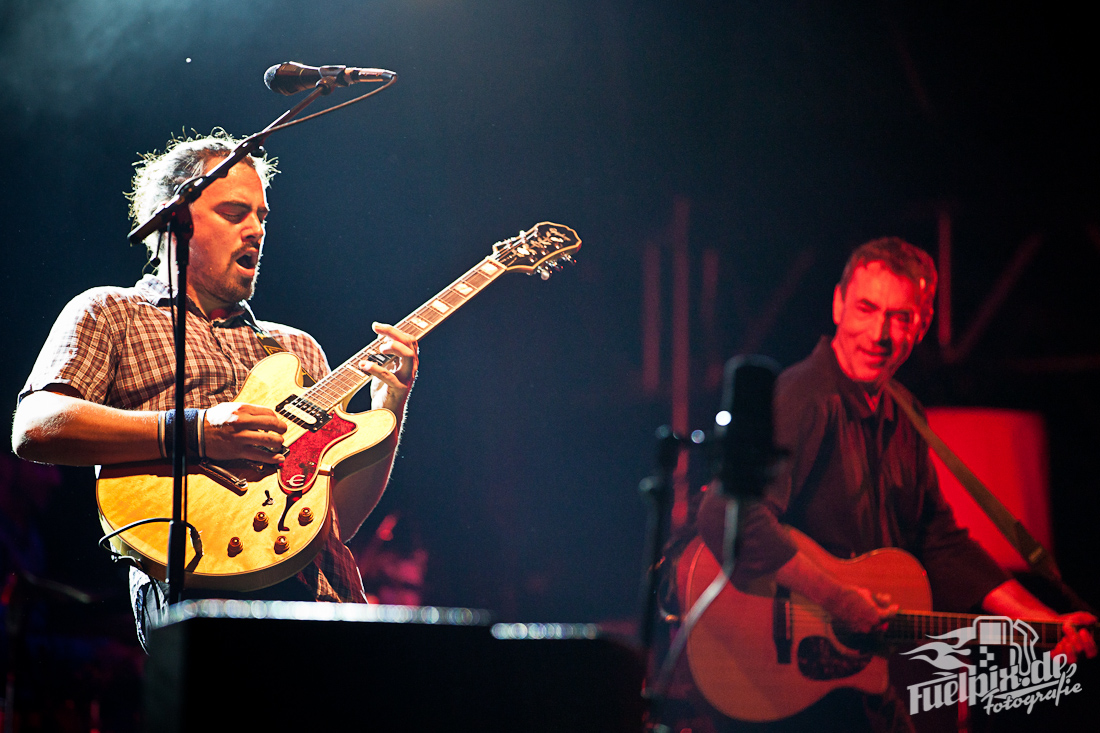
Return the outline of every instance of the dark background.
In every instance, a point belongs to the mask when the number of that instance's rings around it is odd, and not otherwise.
[[[5,166],[0,182],[2,321],[8,347],[0,378],[10,409],[55,316],[68,299],[90,286],[135,282],[146,258],[128,244],[125,200],[134,159],[178,133],[222,127],[240,136],[260,129],[293,103],[262,86],[263,70],[283,60],[390,68],[401,76],[393,87],[358,105],[272,137],[267,146],[284,171],[274,180],[262,278],[254,304],[258,315],[311,331],[338,364],[371,340],[370,321],[397,321],[490,251],[491,244],[545,219],[571,225],[585,241],[576,266],[545,282],[509,274],[426,338],[402,447],[383,505],[362,531],[369,535],[383,512],[398,511],[419,524],[430,555],[425,603],[487,607],[512,620],[633,622],[637,608],[645,514],[636,485],[650,471],[654,428],[669,419],[668,389],[646,392],[641,383],[641,257],[646,244],[667,245],[675,198],[689,202],[693,293],[700,287],[704,249],[717,256],[718,286],[712,326],[692,299],[692,427],[706,427],[718,399],[713,367],[739,350],[797,261],[806,265],[756,349],[790,365],[831,329],[830,293],[850,248],[872,237],[897,233],[936,254],[938,211],[952,224],[955,334],[965,331],[1028,236],[1043,242],[964,359],[948,364],[932,331],[901,375],[928,404],[987,405],[1039,410],[1048,421],[1056,551],[1069,581],[1090,601],[1100,596],[1094,572],[1100,347],[1095,293],[1100,267],[1100,216],[1095,105],[1098,71],[1088,22],[1060,8],[911,2],[772,3],[455,0],[294,2],[7,0],[0,9],[0,128]],[[105,638],[132,645],[122,581],[93,543],[98,535],[90,470],[65,469],[33,511],[42,573],[99,594]],[[349,100],[361,87],[338,90],[329,100]]]

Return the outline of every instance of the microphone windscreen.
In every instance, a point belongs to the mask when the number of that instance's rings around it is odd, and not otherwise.
[[[303,83],[302,77],[304,72],[310,72],[311,68],[295,62],[286,62],[271,66],[264,74],[264,83],[270,90],[287,96],[295,94],[309,87],[321,75],[313,68],[313,79]]]

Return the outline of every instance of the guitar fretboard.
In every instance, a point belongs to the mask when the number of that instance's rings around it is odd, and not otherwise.
[[[889,621],[886,637],[893,641],[921,641],[930,636],[938,636],[962,628],[970,627],[979,616],[974,615],[927,612],[902,612]],[[1039,637],[1035,643],[1039,646],[1054,647],[1063,636],[1062,625],[1054,622],[1026,621]],[[1002,642],[989,641],[990,644],[1006,643],[1012,632],[1010,628],[1006,628],[1003,635],[1006,641]]]
[[[506,267],[493,256],[488,256],[396,325],[399,330],[418,339],[430,331],[506,271]],[[326,410],[330,410],[364,386],[372,377],[360,370],[358,365],[366,359],[383,366],[394,360],[393,356],[379,353],[386,339],[380,336],[335,369],[303,395],[310,402]]]

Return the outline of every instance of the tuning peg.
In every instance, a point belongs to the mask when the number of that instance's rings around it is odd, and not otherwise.
[[[569,254],[564,254],[559,260],[571,265],[577,264],[573,257]]]
[[[544,266],[540,266],[535,270],[540,276],[543,281],[548,280],[551,274],[549,270]]]

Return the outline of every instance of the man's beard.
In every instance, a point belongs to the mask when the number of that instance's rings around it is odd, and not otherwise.
[[[219,281],[219,289],[214,295],[223,302],[232,303],[249,300],[253,297],[259,274],[259,263],[257,263],[255,271],[251,277],[238,276],[235,274]]]

